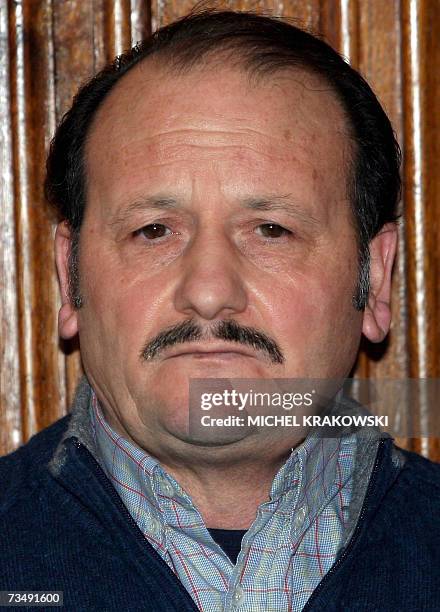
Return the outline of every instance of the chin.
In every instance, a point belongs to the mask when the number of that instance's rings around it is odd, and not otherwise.
[[[168,432],[175,438],[187,444],[198,447],[217,448],[225,447],[242,440],[249,435],[241,430],[236,430],[224,428],[207,428],[203,430],[190,427],[184,431],[172,429]]]

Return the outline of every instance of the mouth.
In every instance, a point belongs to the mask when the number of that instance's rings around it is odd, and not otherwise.
[[[223,360],[231,360],[246,357],[255,359],[255,354],[249,350],[238,348],[236,349],[230,346],[226,347],[210,347],[204,348],[199,346],[189,347],[172,350],[166,354],[165,359],[173,359],[179,357],[184,357],[199,360],[208,360],[212,359]]]

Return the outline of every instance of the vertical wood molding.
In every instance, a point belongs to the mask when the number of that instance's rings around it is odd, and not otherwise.
[[[439,5],[435,2],[420,0],[402,0],[404,135],[405,148],[404,167],[404,182],[407,258],[407,290],[409,326],[408,331],[409,365],[410,376],[414,378],[438,378],[440,370],[438,311],[439,313],[439,264],[440,256],[438,238],[440,206],[439,170],[440,166],[438,137],[440,126],[438,107],[440,84],[437,67],[440,57],[438,38],[440,23]],[[413,418],[418,419],[422,430],[426,430],[431,411],[436,407],[429,404],[422,390]],[[439,448],[438,439],[422,438],[413,447],[427,456],[438,456]]]
[[[36,421],[34,397],[33,348],[33,332],[31,320],[32,304],[32,279],[31,258],[29,238],[30,232],[29,209],[29,182],[28,133],[26,126],[26,112],[25,108],[27,76],[24,37],[24,13],[22,1],[9,2],[10,70],[11,130],[14,177],[14,194],[16,227],[17,291],[19,331],[20,344],[19,349],[20,369],[22,437],[26,439],[36,431]]]
[[[340,37],[341,45],[339,51],[353,67],[359,69],[359,4],[357,0],[340,0],[340,29],[341,27]]]
[[[21,411],[22,401],[19,360],[19,335],[17,289],[17,275],[15,241],[14,180],[13,167],[13,150],[11,120],[9,30],[8,7],[6,3],[0,3],[0,166],[1,170],[0,191],[0,233],[1,237],[0,260],[0,304],[1,326],[0,375],[0,454],[11,451],[22,443]]]
[[[107,0],[104,4],[105,37],[107,56],[107,61],[111,61],[115,56],[120,54],[131,47],[131,7],[130,0]]]
[[[131,41],[132,45],[145,38],[151,33],[151,11],[150,2],[146,0],[131,0]]]
[[[49,1],[36,1],[30,4],[22,0],[9,3],[11,132],[14,172],[14,189],[16,226],[17,292],[20,347],[21,393],[22,424],[24,440],[59,417],[62,413],[64,382],[60,377],[61,373],[56,324],[57,289],[53,266],[52,230],[48,217],[43,195],[43,186],[46,148],[53,125],[53,104],[52,69],[51,7]]]

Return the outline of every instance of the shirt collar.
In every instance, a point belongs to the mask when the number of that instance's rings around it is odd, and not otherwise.
[[[292,523],[292,537],[297,539],[313,521],[321,510],[343,485],[338,479],[338,460],[343,446],[349,453],[354,452],[355,435],[344,438],[322,438],[310,434],[300,445],[293,449],[290,455],[274,477],[270,492],[270,500],[264,504],[268,511],[285,512],[287,516],[296,513],[295,519]],[[153,456],[138,447],[115,432],[105,419],[96,396],[92,391],[90,407],[93,430],[101,465],[119,493],[130,482],[135,482],[149,503],[150,510],[161,522],[166,520],[166,498],[172,497],[173,502],[187,508],[194,508],[191,498]]]

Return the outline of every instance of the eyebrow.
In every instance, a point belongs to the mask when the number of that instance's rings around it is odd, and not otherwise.
[[[171,197],[150,196],[152,197],[147,197],[136,200],[130,204],[114,217],[110,220],[109,225],[112,227],[116,227],[121,225],[134,214],[138,212],[142,212],[146,210],[166,210],[179,208],[179,204],[177,200]]]
[[[316,226],[320,224],[319,220],[308,212],[292,198],[291,194],[287,194],[285,195],[274,195],[264,196],[260,198],[250,198],[244,201],[245,206],[253,210],[270,211],[281,211],[298,220],[306,223],[312,226]]]
[[[294,218],[311,226],[316,226],[320,224],[319,220],[308,212],[300,205],[295,202],[290,194],[284,195],[267,195],[256,198],[255,197],[245,198],[242,202],[243,208],[247,208],[255,211],[280,211]],[[151,196],[136,200],[130,204],[114,217],[110,220],[109,225],[114,228],[121,225],[134,214],[138,212],[143,212],[147,210],[173,210],[181,208],[182,204],[179,200],[172,197],[164,196]]]

